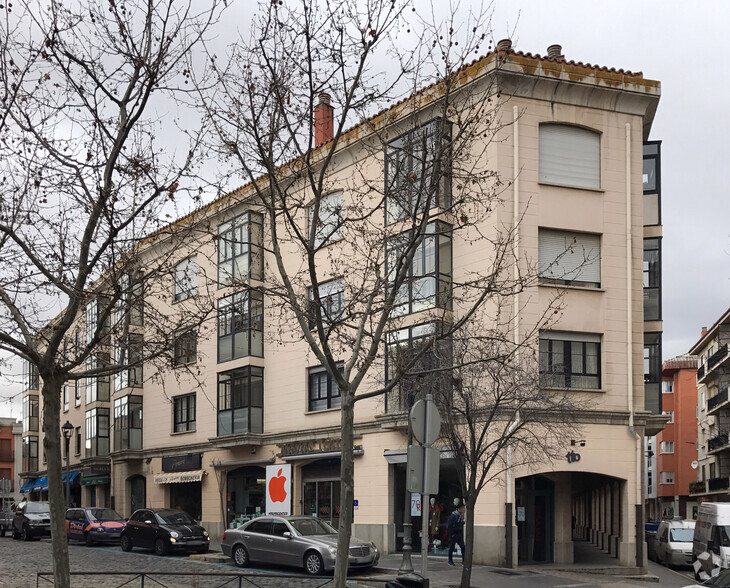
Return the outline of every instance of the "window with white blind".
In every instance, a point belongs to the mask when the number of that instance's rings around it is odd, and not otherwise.
[[[539,228],[539,276],[542,283],[573,285],[599,288],[601,283],[601,258],[600,235]]]
[[[660,452],[664,454],[665,453],[671,454],[674,453],[674,442],[672,441],[662,441],[660,445]]]
[[[582,188],[599,189],[601,184],[600,161],[600,133],[576,126],[557,124],[541,124],[539,132],[539,181],[549,183]]]

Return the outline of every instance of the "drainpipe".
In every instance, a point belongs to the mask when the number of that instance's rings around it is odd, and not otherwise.
[[[513,108],[513,169],[514,173],[513,188],[513,251],[514,261],[513,272],[515,284],[519,278],[519,231],[518,227],[519,221],[519,180],[520,171],[519,156],[519,110],[517,104]],[[513,549],[513,528],[514,516],[512,495],[513,491],[512,452],[511,444],[507,446],[506,453],[506,494],[505,515],[506,519],[505,530],[507,567],[516,567]],[[520,339],[520,316],[519,295],[515,293],[513,311],[513,338],[515,346],[519,345]],[[519,416],[511,426],[508,433],[511,433],[517,425]]]
[[[631,127],[630,123],[625,123],[626,180],[626,289],[627,346],[628,350],[627,359],[627,400],[629,415],[629,433],[635,437],[636,451],[635,460],[636,464],[635,483],[636,490],[635,509],[636,545],[636,566],[644,568],[643,548],[644,536],[643,528],[642,463],[643,458],[642,437],[635,429],[634,424],[633,361],[633,316],[632,259],[632,202]]]

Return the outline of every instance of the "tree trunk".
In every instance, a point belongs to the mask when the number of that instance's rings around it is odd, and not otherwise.
[[[474,513],[475,499],[470,499],[465,501],[466,521],[464,532],[465,553],[463,555],[463,565],[460,588],[470,588],[471,573],[473,558],[474,534]]]
[[[60,404],[61,392],[63,383],[52,378],[44,377],[42,392],[44,405],[43,414],[43,426],[45,434],[43,444],[46,454],[51,523],[52,549],[54,568],[54,585],[58,588],[70,588],[70,572],[65,513],[66,507],[62,478],[61,436],[60,425]]]
[[[342,434],[341,439],[341,479],[339,528],[334,577],[335,588],[342,588],[346,585],[351,532],[353,520],[354,488],[354,457],[353,450],[354,434],[353,430],[354,424],[354,400],[351,393],[348,392],[342,395],[341,415]]]

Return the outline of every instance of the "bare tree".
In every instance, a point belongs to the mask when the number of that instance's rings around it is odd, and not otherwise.
[[[486,329],[474,333],[465,328],[449,345],[450,356],[438,363],[451,366],[448,370],[433,370],[431,374],[421,371],[409,376],[423,378],[428,374],[430,381],[439,381],[448,394],[437,395],[441,409],[443,445],[453,450],[467,515],[466,523],[464,563],[461,582],[462,588],[470,588],[474,542],[474,508],[480,494],[489,484],[500,484],[512,469],[549,462],[560,456],[566,439],[574,437],[578,429],[576,418],[580,408],[574,395],[559,389],[541,389],[536,346],[537,328],[517,343],[505,336],[505,329]],[[538,322],[538,328],[546,326],[545,319]]]
[[[0,195],[0,352],[10,353],[34,365],[42,380],[44,447],[47,457],[56,586],[70,586],[61,468],[60,401],[63,383],[88,377],[121,378],[127,385],[141,374],[141,363],[154,358],[164,363],[173,355],[176,330],[201,324],[208,310],[188,304],[189,314],[183,319],[166,315],[159,303],[173,277],[172,252],[183,237],[177,224],[159,232],[184,192],[185,178],[195,170],[200,132],[189,131],[190,145],[179,152],[161,144],[165,129],[176,121],[160,119],[156,100],[182,89],[189,74],[183,60],[218,17],[217,2],[127,1],[40,2],[19,0],[3,8],[0,26],[0,164],[2,176]],[[155,248],[153,264],[145,258]],[[139,237],[152,234],[144,243]]]
[[[502,191],[510,184],[497,176],[489,152],[512,119],[502,120],[498,53],[471,63],[475,56],[489,49],[489,11],[465,15],[451,13],[446,20],[428,24],[408,2],[352,1],[340,3],[271,3],[255,18],[250,38],[232,45],[225,60],[209,51],[209,67],[204,76],[194,80],[206,119],[218,134],[211,147],[227,164],[229,173],[249,183],[235,194],[265,213],[266,280],[258,285],[242,279],[238,286],[264,290],[272,319],[280,322],[266,327],[278,344],[303,340],[339,388],[341,399],[341,510],[335,574],[335,585],[345,585],[353,511],[353,428],[356,402],[379,397],[389,413],[404,411],[415,394],[403,376],[428,361],[432,353],[460,333],[494,309],[506,308],[504,302],[536,282],[536,270],[527,263],[515,264],[514,237],[517,227],[503,207]],[[481,252],[477,262],[454,269],[450,263],[453,243]],[[509,341],[509,330],[493,330],[494,336]],[[510,317],[496,316],[502,326]]]

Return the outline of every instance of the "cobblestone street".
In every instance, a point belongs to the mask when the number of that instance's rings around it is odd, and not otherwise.
[[[145,580],[145,586],[167,587],[188,586],[203,588],[218,586],[239,587],[283,588],[331,586],[331,577],[305,578],[298,577],[288,578],[288,574],[296,574],[297,570],[285,571],[280,569],[252,570],[240,570],[231,564],[195,561],[186,555],[156,556],[153,552],[136,549],[130,553],[125,553],[117,546],[87,548],[83,545],[71,543],[69,547],[71,568],[72,572],[105,572],[105,576],[73,576],[72,583],[73,588],[100,587],[114,587],[130,582],[125,586],[136,587],[141,585],[140,579],[132,580],[131,576],[114,576],[114,572],[139,573],[148,572],[194,574],[190,576],[154,576]],[[53,572],[51,540],[29,542],[15,541],[6,536],[0,539],[0,587],[17,588],[52,587],[52,577],[41,578],[37,585],[37,572]],[[383,588],[383,583],[376,582],[365,586]],[[227,578],[213,574],[232,574]],[[268,573],[271,577],[262,577],[260,572]],[[234,576],[242,575],[240,583]]]

